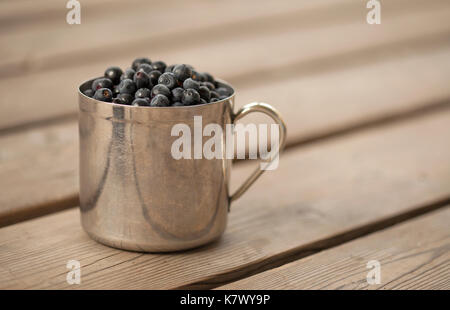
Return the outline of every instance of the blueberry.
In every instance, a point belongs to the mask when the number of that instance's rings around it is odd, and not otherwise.
[[[229,96],[221,96],[220,95],[219,100],[223,100],[227,98]]]
[[[192,71],[190,67],[184,64],[180,64],[175,66],[172,72],[179,81],[184,82],[184,81],[192,76]]]
[[[220,100],[217,98],[213,98],[209,101],[212,103],[212,102],[216,102]]]
[[[120,78],[123,73],[121,68],[116,66],[112,66],[114,67],[110,67],[105,70],[104,75],[105,78],[109,78],[113,83],[115,85],[119,83],[120,82]]]
[[[227,88],[223,87],[218,87],[220,88],[216,88],[215,91],[221,96],[225,96],[227,97],[231,95],[230,91]]]
[[[113,97],[112,92],[110,89],[106,88],[99,88],[95,93],[93,98],[97,100],[108,102],[111,102]]]
[[[113,82],[108,78],[99,78],[95,80],[94,80],[92,84],[92,90],[95,91],[99,89],[104,88],[112,89],[113,85]]]
[[[170,100],[165,96],[161,94],[157,94],[151,101],[150,106],[155,107],[165,107],[170,105]]]
[[[210,98],[211,98],[210,95],[210,91],[208,87],[204,86],[200,86],[200,89],[199,87],[198,93],[199,93],[201,98],[208,102],[209,102]]]
[[[131,68],[127,68],[122,75],[121,74],[120,80],[129,79],[131,79],[132,80],[134,76],[135,72],[136,71]]]
[[[135,98],[130,94],[126,93],[121,93],[114,99],[118,99],[120,101],[119,103],[128,105],[132,105],[131,104]]]
[[[215,81],[212,75],[206,72],[203,72],[203,75],[205,79],[205,81],[210,83],[214,84]]]
[[[188,105],[192,105],[199,104],[201,99],[199,94],[195,89],[189,88],[190,89],[186,89],[183,93],[183,97],[182,100],[183,104]]]
[[[161,72],[165,72],[166,66],[166,64],[164,62],[160,61],[156,61],[152,63],[151,64],[153,68],[153,70],[157,70]]]
[[[140,65],[139,65],[138,69],[135,71],[143,71],[148,74],[153,70],[152,66],[149,64],[145,63]]]
[[[211,91],[210,94],[211,99],[213,98],[217,98],[216,99],[220,97],[220,94],[215,91]]]
[[[151,90],[147,88],[141,88],[137,90],[135,94],[135,98],[149,98],[151,95]]]
[[[84,95],[85,95],[92,98],[94,94],[94,91],[91,89],[87,89],[83,91],[82,91]]]
[[[137,71],[138,67],[142,64],[151,64],[151,60],[149,58],[143,57],[139,57],[141,58],[137,58],[133,61],[132,66],[133,70]]]
[[[203,74],[196,71],[192,71],[192,79],[196,81],[202,82],[206,81],[206,79]]]
[[[133,80],[135,83],[137,88],[151,88],[154,86],[150,84],[150,79],[148,75],[143,71],[137,71],[134,76],[133,79]]]
[[[115,97],[120,93],[119,86],[120,85],[114,85],[112,90],[113,94],[113,97]]]
[[[201,105],[202,104],[207,104],[208,102],[202,98],[200,100]]]
[[[154,85],[158,84],[158,80],[161,75],[161,72],[157,70],[153,70],[148,74],[150,79],[150,80],[152,84],[153,85]]]
[[[134,106],[149,106],[149,102],[145,99],[141,98],[138,98],[134,99],[131,105]]]
[[[125,79],[121,81],[119,85],[119,91],[121,94],[126,93],[132,95],[136,92],[136,84],[130,79]]]
[[[174,106],[183,106],[185,105],[181,102],[177,101],[178,102],[174,102],[173,105]]]
[[[199,83],[191,78],[187,78],[183,83],[183,88],[185,89],[189,89],[189,88],[197,90],[199,89],[200,85]]]
[[[161,94],[162,95],[166,96],[168,98],[170,98],[171,94],[171,93],[170,89],[166,86],[162,84],[156,84],[152,89],[151,94],[152,92],[152,97],[154,97]]]
[[[173,70],[176,65],[169,65],[171,66],[167,66],[165,70],[165,72],[173,72]]]
[[[170,89],[171,89],[175,88],[178,84],[177,78],[176,78],[174,74],[170,72],[166,72],[161,75],[158,80],[158,84],[162,84],[166,86]]]
[[[205,81],[207,82],[203,82],[202,85],[208,87],[209,90],[213,90],[215,89],[215,85],[213,83],[209,82]]]
[[[179,87],[172,89],[172,100],[175,102],[179,101],[181,102],[182,100],[184,89],[180,87]]]
[[[114,98],[113,97],[112,102],[118,104],[122,104],[121,100],[118,98]]]

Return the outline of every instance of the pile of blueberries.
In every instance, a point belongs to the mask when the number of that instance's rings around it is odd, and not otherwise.
[[[120,68],[115,66],[107,68],[103,78],[99,78],[93,81],[91,89],[87,89],[82,92],[87,96],[102,101],[135,106],[163,107],[174,106],[188,106],[215,102],[226,98],[232,95],[232,90],[217,83],[212,75],[208,73],[200,73],[194,70],[192,66],[184,64],[166,66],[165,62],[159,61],[152,62],[149,58],[137,58],[132,62],[132,66],[124,71]]]

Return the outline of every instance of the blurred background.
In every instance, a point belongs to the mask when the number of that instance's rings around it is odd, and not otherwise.
[[[77,201],[77,87],[83,81],[103,74],[106,66],[117,65],[127,69],[135,57],[145,57],[170,63],[189,63],[199,71],[207,71],[233,85],[237,91],[237,107],[256,100],[266,102],[276,107],[285,118],[288,128],[288,147],[355,129],[411,113],[420,113],[445,105],[450,97],[450,2],[446,0],[390,0],[374,1],[380,4],[380,24],[369,24],[368,15],[375,7],[367,7],[367,0],[228,0],[171,0],[157,1],[81,0],[81,23],[69,25],[65,19],[70,10],[65,0],[0,0],[0,164],[0,178],[8,178],[8,187],[0,198],[0,205],[8,206],[1,212],[9,212],[13,209],[45,206],[48,210],[75,205]],[[40,190],[24,198],[23,188],[32,189],[37,182]]]

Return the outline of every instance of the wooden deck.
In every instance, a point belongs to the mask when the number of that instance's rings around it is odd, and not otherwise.
[[[68,26],[65,21],[66,7],[56,0],[42,0],[39,6],[32,5],[30,0],[0,2],[0,142],[0,289],[163,289],[186,288],[253,289],[450,289],[450,1],[398,0],[382,1],[381,25],[368,25],[366,3],[360,0],[253,0],[129,1],[126,7],[119,0],[82,1],[82,24]],[[173,63],[185,62],[228,81],[237,89],[237,107],[256,100],[273,104],[285,118],[288,127],[287,150],[281,157],[278,169],[267,173],[240,199],[232,206],[227,231],[219,241],[201,248],[176,254],[146,254],[121,251],[98,244],[87,236],[80,226],[78,205],[78,143],[76,87],[84,80],[101,74],[108,65],[127,67],[134,57],[143,55]],[[67,260],[80,260],[82,271],[82,285],[70,285],[66,282]],[[238,162],[233,169],[232,184],[238,185],[254,167],[255,162]],[[381,265],[381,284],[368,285],[366,263],[377,259]],[[248,121],[265,122],[265,117],[249,117]],[[157,8],[159,14],[148,15]]]

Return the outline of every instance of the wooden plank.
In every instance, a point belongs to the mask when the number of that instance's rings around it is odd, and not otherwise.
[[[387,119],[413,111],[420,111],[450,100],[450,91],[447,82],[450,78],[450,47],[429,53],[414,55],[407,55],[399,59],[341,70],[304,77],[293,78],[262,86],[244,89],[238,93],[237,106],[259,99],[272,104],[279,109],[286,121],[288,128],[288,145],[299,143],[364,124]],[[0,226],[51,212],[57,209],[76,205],[78,189],[78,141],[77,126],[75,120],[6,134],[0,136],[0,187],[4,192],[0,197]],[[248,117],[256,122],[265,121],[263,117]]]
[[[191,251],[175,254],[144,254],[121,251],[103,246],[88,238],[79,225],[78,210],[69,210],[0,229],[0,288],[122,288],[142,288],[213,287],[277,264],[286,259],[292,259],[344,242],[412,215],[437,208],[436,201],[450,201],[450,145],[450,110],[410,120],[376,128],[322,143],[314,144],[285,153],[277,170],[268,172],[239,200],[232,206],[227,233],[217,242]],[[66,281],[66,262],[72,259],[80,260],[82,271],[81,285],[69,287]],[[242,180],[251,169],[246,164],[234,170],[232,184],[237,185],[236,179]]]
[[[417,289],[433,290],[450,288],[450,236],[449,232],[450,214],[450,207],[443,210],[439,210],[393,227],[370,235],[291,263],[218,288],[218,289],[243,289],[259,290],[272,289]],[[369,284],[367,280],[368,269],[366,264],[374,259],[380,263],[380,283]]]
[[[90,10],[82,10],[83,22],[75,26],[67,25],[64,13],[49,23],[36,21],[34,27],[21,31],[0,32],[0,40],[4,43],[0,52],[0,67],[15,65],[22,72],[31,68],[44,69],[50,66],[67,64],[77,65],[88,60],[99,60],[123,53],[136,57],[134,47],[158,49],[158,46],[164,46],[165,50],[176,47],[182,48],[190,44],[196,44],[200,41],[211,41],[215,37],[224,33],[232,33],[236,26],[251,25],[255,22],[266,20],[272,25],[287,15],[292,18],[293,12],[301,12],[316,9],[324,10],[331,4],[339,5],[353,2],[354,9],[356,0],[323,0],[319,1],[295,0],[288,0],[281,2],[270,0],[252,0],[243,2],[236,0],[226,1],[181,1],[172,0],[163,2],[156,2],[138,5],[131,4],[126,8],[119,6],[90,14]],[[105,29],[115,35],[105,35]],[[158,11],[158,14],[152,14],[153,11]],[[168,20],[177,21],[181,22],[168,22]],[[121,19],[117,20],[119,14]],[[186,40],[187,35],[190,39]]]
[[[0,32],[5,31],[11,31],[11,27],[16,32],[27,26],[34,27],[38,24],[53,23],[53,26],[58,25],[58,22],[65,22],[65,17],[69,9],[65,8],[68,1],[64,2],[59,0],[40,0],[37,6],[33,0],[4,0],[0,2]],[[114,0],[92,0],[80,2],[83,12],[89,12],[89,16],[93,11],[96,17],[102,16],[105,12],[110,12],[111,9],[116,9],[115,14],[117,14],[117,8],[121,8],[125,12],[127,12],[128,6],[123,5],[122,1]],[[142,6],[146,4],[157,5],[158,2],[154,0],[127,0],[130,7],[138,6]]]
[[[233,0],[226,3],[214,1],[188,1],[175,4],[152,3],[137,5],[129,4],[125,9],[109,6],[105,9],[93,12],[89,11],[81,25],[71,26],[65,24],[65,19],[59,18],[47,25],[48,17],[25,31],[16,31],[0,32],[0,40],[5,43],[0,50],[0,66],[4,75],[13,71],[21,75],[30,70],[43,70],[58,66],[76,66],[82,63],[111,60],[121,55],[136,56],[129,47],[135,45],[142,49],[150,50],[151,53],[169,51],[177,47],[198,46],[227,37],[235,38],[244,35],[258,35],[295,27],[304,29],[329,25],[348,23],[357,21],[367,26],[365,19],[367,9],[357,0],[285,1],[281,2],[269,0],[240,2]],[[438,11],[449,7],[448,2],[444,0],[436,0],[428,4],[421,0],[392,0],[383,5],[383,19],[406,14],[423,11]],[[186,15],[191,16],[189,23],[166,23],[165,19],[168,15],[175,20],[184,20]],[[148,10],[156,10],[160,13],[148,19]],[[434,23],[448,24],[445,19],[435,19]],[[104,29],[108,29],[115,36],[104,36]],[[119,9],[122,18],[121,22],[117,22],[116,17]],[[135,31],[130,32],[123,29],[124,24]],[[185,40],[187,35],[191,40]]]
[[[163,58],[170,62],[178,62],[183,61],[191,63],[202,70],[206,68],[217,76],[227,80],[240,90],[249,87],[249,83],[263,85],[295,75],[301,75],[323,71],[338,67],[359,65],[381,57],[392,57],[406,51],[410,53],[421,52],[425,49],[432,49],[448,43],[450,25],[442,24],[441,19],[450,19],[450,9],[438,11],[422,12],[395,19],[384,18],[382,25],[372,28],[362,20],[346,25],[332,25],[328,27],[301,30],[297,28],[283,33],[277,32],[251,37],[246,36],[213,44],[185,48],[181,51],[175,48],[168,51],[147,51],[157,58]],[[76,85],[89,77],[97,75],[113,62],[125,67],[129,65],[131,57],[120,58],[116,61],[100,61],[94,65],[88,64],[72,68],[64,68],[20,76],[0,81],[0,92],[4,94],[0,99],[0,106],[7,106],[10,113],[0,114],[0,129],[76,113]],[[37,93],[53,94],[51,100],[46,96],[36,96]],[[223,60],[219,61],[212,55],[221,55]],[[23,85],[27,85],[27,92],[20,91]],[[204,56],[204,49],[210,50],[209,56]],[[285,47],[280,50],[279,46]]]
[[[2,184],[6,187],[1,190],[0,201],[0,226],[73,206],[78,203],[78,136],[77,123],[72,121],[68,123],[50,125],[34,130],[29,130],[15,134],[0,136],[0,173],[3,179]]]

